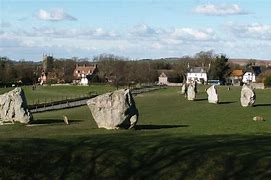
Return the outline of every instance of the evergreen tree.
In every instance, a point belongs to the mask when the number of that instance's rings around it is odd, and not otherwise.
[[[224,55],[219,55],[221,56],[216,56],[216,58],[212,61],[211,66],[209,72],[209,79],[217,79],[221,81],[225,81],[225,79],[227,75],[230,68],[228,62],[228,58]]]

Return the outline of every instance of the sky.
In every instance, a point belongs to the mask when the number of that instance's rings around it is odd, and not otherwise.
[[[69,58],[73,57],[84,58],[91,58],[103,53],[121,56],[131,59],[156,58],[191,56],[201,51],[213,51],[217,54],[224,54],[231,58],[241,58],[271,60],[271,2],[266,0],[153,0],[0,0],[0,56],[6,56],[14,60],[25,60],[38,61],[42,60],[43,54],[51,54],[57,58]]]

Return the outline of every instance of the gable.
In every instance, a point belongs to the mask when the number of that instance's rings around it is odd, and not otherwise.
[[[163,72],[162,72],[159,77],[167,77],[167,75]]]

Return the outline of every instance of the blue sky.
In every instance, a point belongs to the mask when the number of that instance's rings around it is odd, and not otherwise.
[[[231,58],[242,58],[271,59],[271,3],[267,0],[197,0],[90,0],[0,0],[0,56],[7,56],[16,60],[23,59],[37,61],[42,60],[42,53],[49,53],[58,58],[81,57],[92,57],[104,53],[108,53],[126,57],[132,59],[191,56],[198,52],[212,50],[216,53],[222,53]]]

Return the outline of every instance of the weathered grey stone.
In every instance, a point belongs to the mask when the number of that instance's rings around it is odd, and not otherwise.
[[[264,121],[264,118],[261,116],[256,116],[252,118],[254,119],[252,120],[257,121]]]
[[[213,103],[217,104],[219,101],[216,87],[213,85],[209,87],[206,91],[208,95],[208,101],[209,103]]]
[[[124,128],[133,128],[136,124],[138,120],[138,116],[139,114],[135,104],[135,102],[129,89],[122,89],[116,91],[104,94],[96,97],[87,101],[87,103],[91,111],[93,117],[97,124],[99,128],[113,129]]]
[[[27,107],[27,104],[23,90],[20,88],[15,88],[15,89],[9,92],[2,95],[0,95],[0,124],[2,124],[8,122],[12,122],[28,123],[32,120],[32,116],[30,112]]]
[[[186,94],[187,88],[185,83],[184,82],[181,88],[181,94]]]
[[[196,97],[196,88],[195,83],[189,83],[187,89],[187,100],[192,100],[193,101]]]
[[[67,117],[68,116],[63,115],[63,119],[65,124],[68,125],[69,125],[69,121]]]
[[[256,95],[252,86],[244,84],[241,91],[241,99],[240,97],[241,106],[245,107],[249,106],[253,106],[255,102],[256,98]]]

